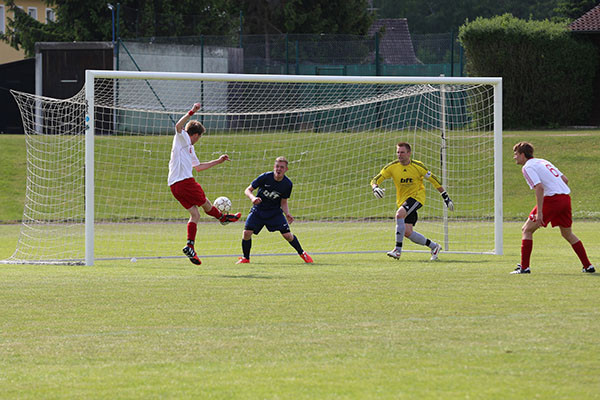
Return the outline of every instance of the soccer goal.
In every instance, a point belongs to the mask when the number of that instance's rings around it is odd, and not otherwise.
[[[395,144],[403,140],[412,144],[412,158],[421,161],[440,179],[455,203],[455,212],[448,211],[437,191],[426,181],[427,199],[415,229],[443,245],[443,252],[502,254],[502,103],[501,78],[389,77],[258,75],[106,71],[87,71],[85,88],[73,98],[60,100],[13,92],[22,113],[27,142],[27,190],[21,231],[16,251],[5,263],[77,263],[91,265],[97,260],[183,257],[188,212],[174,199],[167,185],[168,165],[175,122],[197,101],[203,105],[193,118],[200,120],[208,130],[195,147],[200,161],[208,161],[228,153],[231,161],[194,175],[211,201],[222,195],[231,198],[234,211],[241,211],[244,219],[252,205],[242,192],[258,174],[272,169],[275,158],[283,155],[290,161],[288,175],[295,185],[289,203],[295,221],[291,227],[309,254],[389,251],[394,245],[395,190],[391,179],[383,182],[388,194],[382,199],[374,198],[369,183],[385,164],[396,159]],[[204,214],[198,227],[197,250],[201,257],[239,256],[243,221],[225,226]],[[292,249],[278,235],[264,231],[254,240],[253,255],[288,254]],[[424,249],[409,242],[405,247],[407,251]]]

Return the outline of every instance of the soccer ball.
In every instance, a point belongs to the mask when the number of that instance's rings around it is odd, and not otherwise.
[[[229,198],[223,196],[216,198],[213,205],[220,211],[223,213],[227,213],[231,210],[232,206],[232,204]]]

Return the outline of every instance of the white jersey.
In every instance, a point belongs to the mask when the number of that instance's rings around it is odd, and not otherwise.
[[[169,166],[168,185],[170,186],[179,181],[193,177],[192,171],[194,167],[200,164],[195,152],[194,147],[191,142],[189,134],[184,129],[179,133],[176,132],[173,141]]]
[[[563,175],[553,164],[546,160],[538,158],[531,158],[522,166],[522,172],[530,188],[533,189],[535,185],[541,183],[544,188],[544,196],[552,196],[558,194],[570,194],[570,189],[566,183],[562,180],[561,176]]]

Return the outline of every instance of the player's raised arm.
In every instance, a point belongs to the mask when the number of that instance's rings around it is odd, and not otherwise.
[[[175,126],[176,130],[177,133],[181,133],[181,132],[190,118],[192,116],[201,108],[201,104],[199,103],[195,103],[190,110],[179,119]]]

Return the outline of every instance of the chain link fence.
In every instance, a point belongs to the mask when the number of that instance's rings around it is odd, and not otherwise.
[[[458,42],[455,33],[442,34],[408,34],[401,37],[377,33],[372,36],[312,34],[249,35],[168,37],[142,38],[119,42],[117,69],[123,70],[250,73],[259,74],[336,75],[383,76],[463,76],[464,66],[463,50]]]

